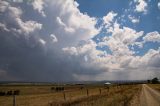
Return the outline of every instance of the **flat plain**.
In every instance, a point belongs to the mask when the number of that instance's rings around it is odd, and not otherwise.
[[[69,85],[27,85],[23,84],[21,85],[2,85],[0,86],[0,90],[1,92],[5,92],[5,96],[0,96],[0,106],[13,106],[13,104],[16,104],[16,106],[114,106],[129,105],[132,99],[137,92],[141,90],[141,85],[137,84],[125,85],[100,85],[90,84],[82,85],[84,84],[76,85],[77,84]],[[19,94],[15,96],[11,95],[13,94],[8,95],[7,92],[10,91],[16,91],[14,90],[19,90]]]

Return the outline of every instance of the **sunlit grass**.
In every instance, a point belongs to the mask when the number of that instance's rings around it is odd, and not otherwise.
[[[151,88],[155,89],[160,92],[160,84],[148,84]]]
[[[58,92],[51,92],[50,87],[51,89],[51,86],[45,87],[39,87],[33,86],[28,89],[26,88],[28,87],[14,88],[14,87],[11,89],[19,89],[23,92],[22,95],[20,95],[16,96],[16,102],[17,106],[51,106],[49,105],[55,106],[56,104],[58,105],[62,105],[66,106],[70,105],[77,106],[107,106],[105,105],[114,106],[120,106],[117,104],[120,104],[129,103],[129,102],[135,93],[136,92],[140,89],[140,86],[138,85],[124,85],[120,87],[114,86],[110,87],[109,91],[103,86],[85,87],[82,89],[78,86],[73,89],[71,88],[66,91]],[[12,106],[13,104],[13,96],[0,96],[0,102],[2,106]],[[31,89],[37,89],[36,93]],[[27,92],[29,92],[29,94],[24,94]],[[0,88],[2,90],[4,90],[4,88]],[[7,90],[12,90],[8,88],[7,88]],[[88,90],[88,96],[87,93],[87,88]],[[64,92],[65,94],[65,99],[64,96]],[[101,92],[100,94],[100,90],[101,88]],[[33,92],[33,94],[30,93]],[[29,90],[31,91],[26,91]],[[45,91],[46,93],[43,92]]]

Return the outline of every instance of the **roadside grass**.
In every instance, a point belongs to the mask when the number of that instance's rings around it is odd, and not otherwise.
[[[160,92],[160,84],[147,84],[147,85],[156,90]]]

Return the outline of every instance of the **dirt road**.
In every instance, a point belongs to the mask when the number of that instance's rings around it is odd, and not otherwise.
[[[160,93],[153,89],[148,86],[149,85],[143,84],[142,87],[142,91],[140,97],[140,106],[160,106]]]

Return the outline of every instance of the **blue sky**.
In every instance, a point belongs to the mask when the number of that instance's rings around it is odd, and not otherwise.
[[[122,17],[120,16],[125,15],[124,20],[126,20],[126,22],[122,22],[120,18],[120,20],[118,20],[122,25],[130,27],[136,29],[137,31],[141,31],[142,29],[146,33],[157,30],[158,31],[160,31],[160,22],[159,24],[160,18],[160,12],[157,5],[159,0],[146,0],[147,4],[148,2],[147,13],[145,14],[134,12],[134,10],[136,5],[137,4],[130,0],[117,1],[119,0],[102,0],[98,1],[96,0],[92,0],[92,2],[88,0],[78,0],[76,1],[80,4],[78,8],[79,8],[82,13],[87,13],[89,16],[94,17],[101,18],[107,14],[108,12],[113,11],[119,14],[118,15],[117,17]],[[136,17],[140,17],[140,23],[136,24],[136,25],[130,22],[128,18],[128,15],[131,15]],[[129,11],[125,12],[125,9],[129,9]],[[133,3],[130,5],[128,4]]]
[[[134,1],[126,0],[121,1],[115,0],[99,0],[101,1],[93,0],[92,2],[88,0],[77,0],[78,4],[79,2],[79,7],[78,7],[82,13],[85,13],[92,17],[96,17],[98,19],[102,19],[103,15],[104,16],[111,11],[113,11],[118,14],[116,20],[121,24],[119,25],[124,26],[132,28],[136,30],[137,31],[144,31],[144,35],[145,34],[149,32],[156,31],[160,32],[160,11],[157,5],[159,1],[157,0],[146,0],[147,4],[148,4],[147,9],[147,13],[139,13],[135,12],[136,3]],[[140,52],[135,54],[137,55],[144,55],[150,48],[157,49],[158,49],[160,45],[159,43],[155,43],[149,42],[151,43],[146,43],[144,47],[139,49],[140,48],[135,47],[135,50]],[[140,22],[135,24],[136,23],[132,23],[128,17],[130,15],[131,15],[135,17],[138,17]],[[94,37],[96,38],[99,37],[107,36],[103,32]],[[102,50],[104,50],[107,48],[105,46],[104,49],[102,47]],[[122,20],[122,19],[125,20],[125,22],[123,21]],[[121,17],[124,15],[124,17],[122,18]],[[96,39],[95,40],[96,42]]]
[[[1,0],[0,3],[0,81],[55,81],[78,81],[101,80],[137,80],[148,79],[152,77],[160,77],[160,0],[31,0],[27,1],[23,0]]]

